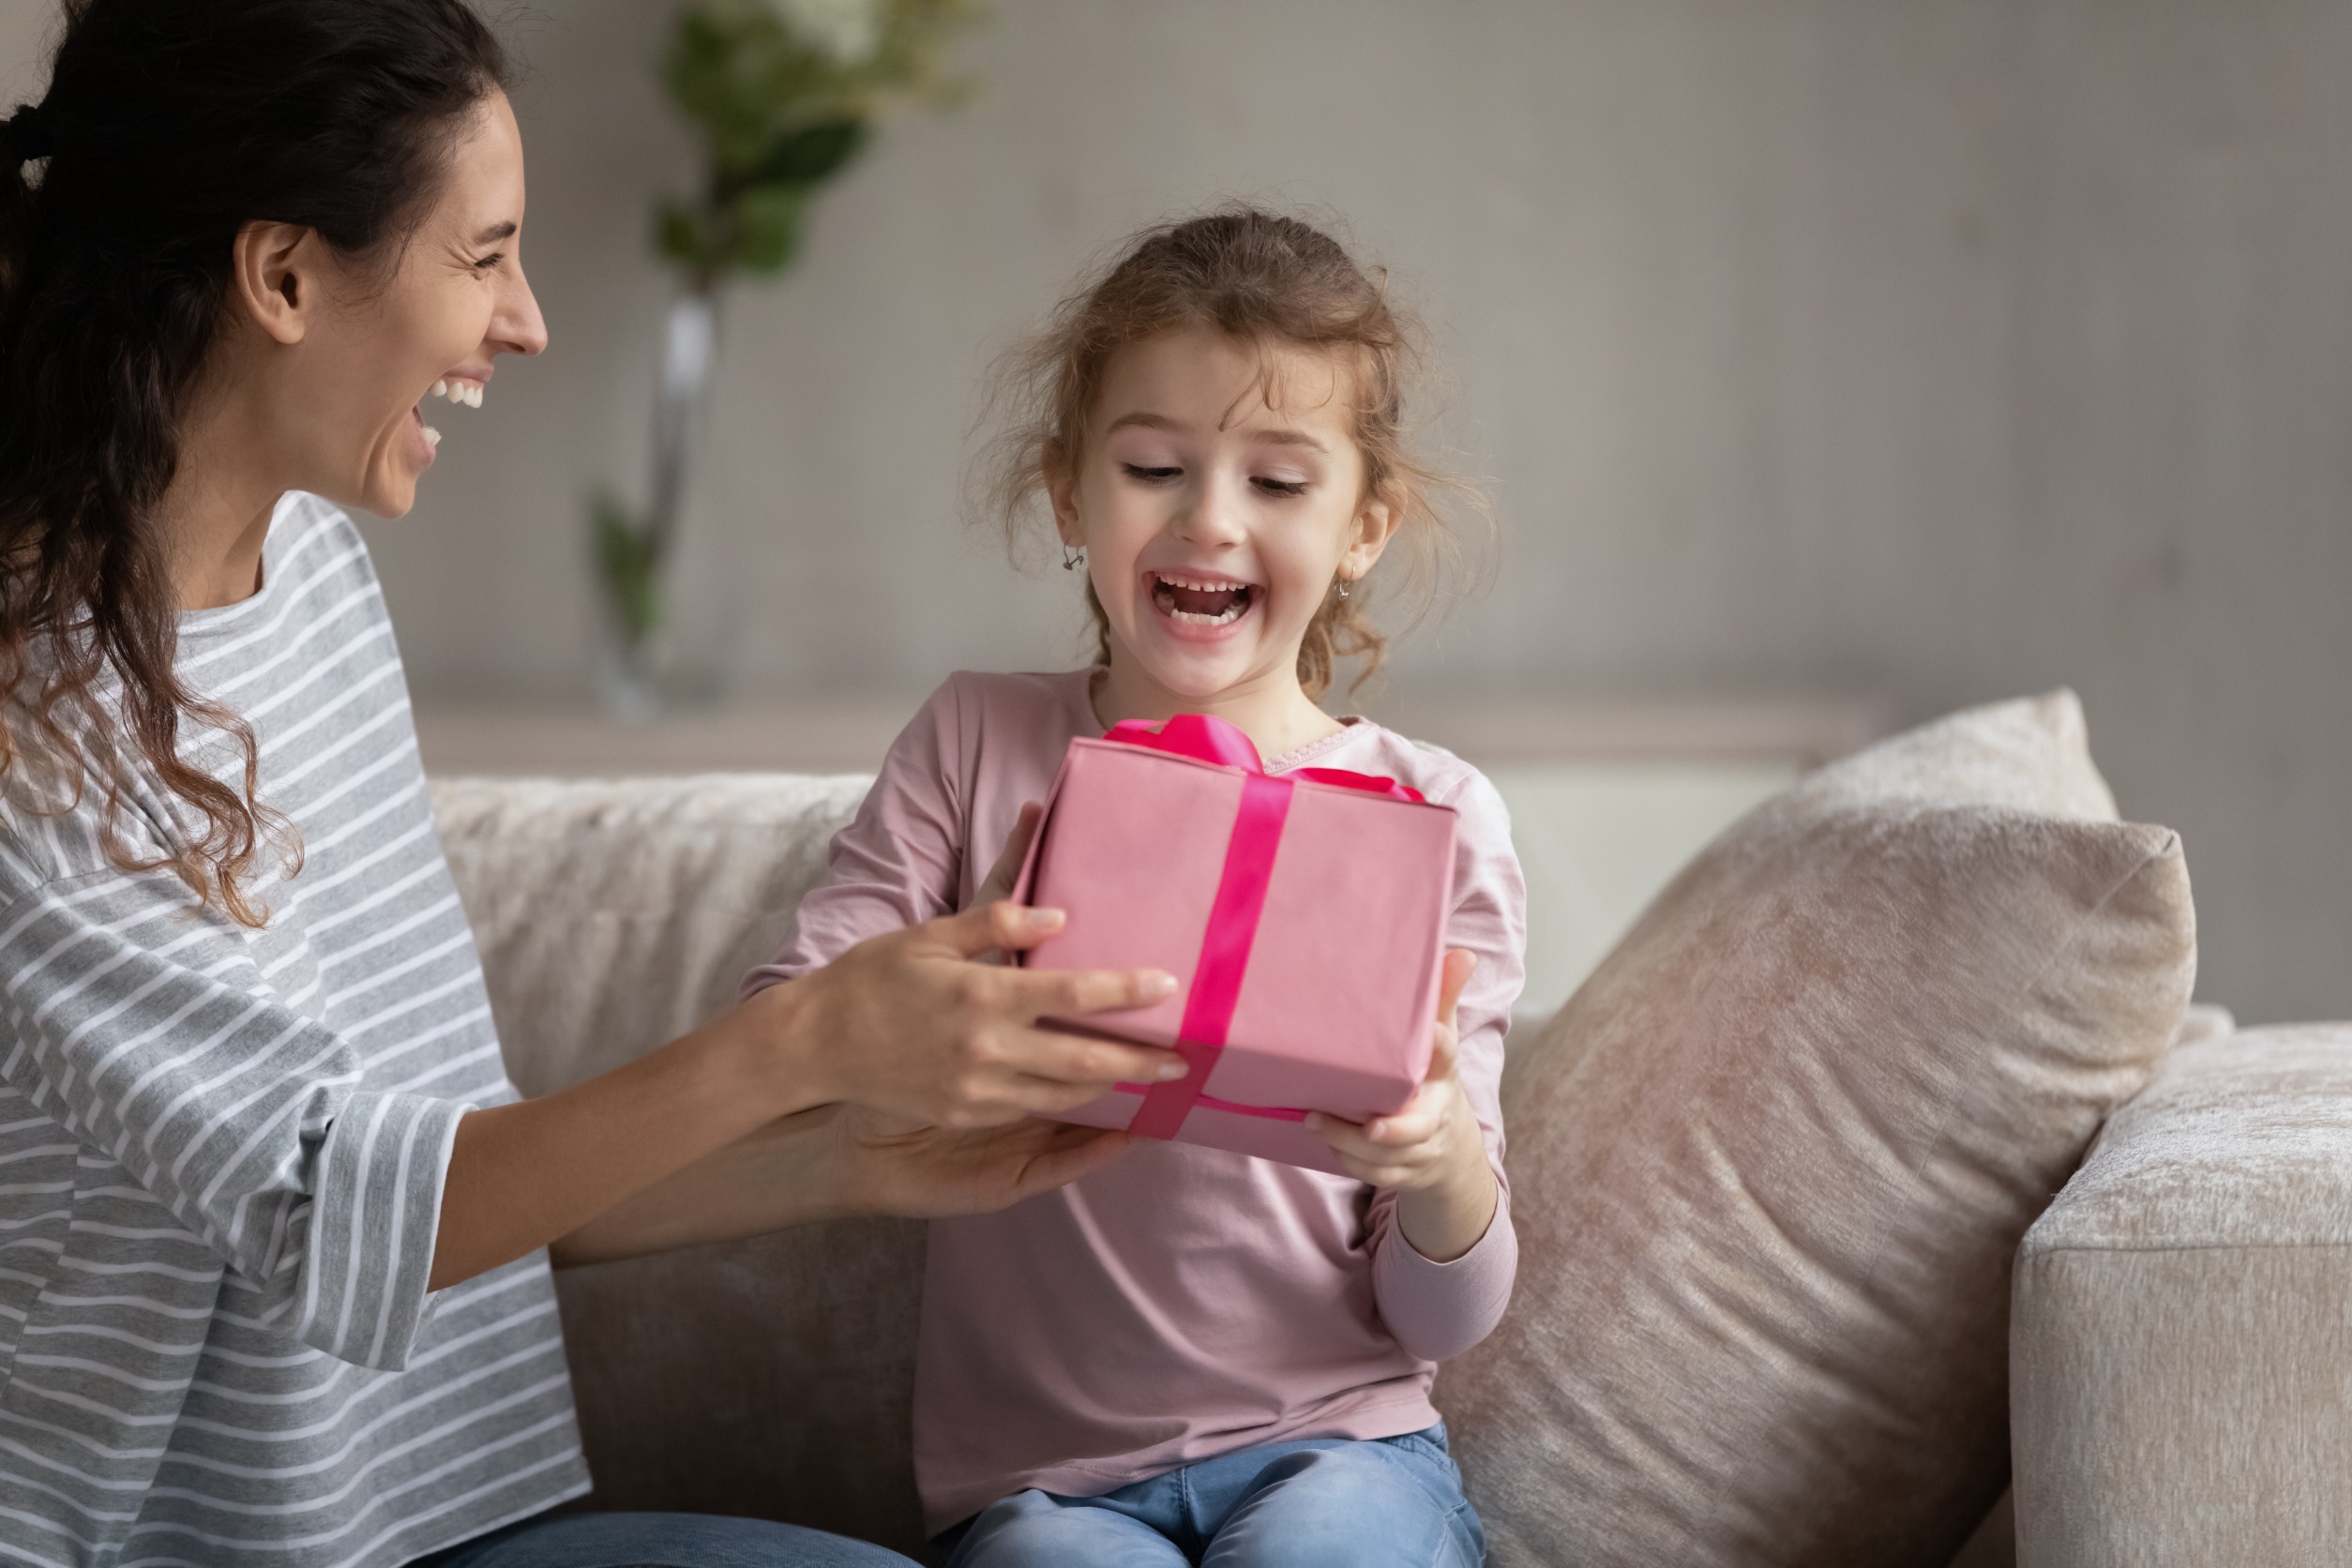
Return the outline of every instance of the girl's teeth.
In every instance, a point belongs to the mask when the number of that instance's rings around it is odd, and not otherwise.
[[[449,383],[444,378],[435,383],[430,395],[445,398],[449,395]]]
[[[430,426],[422,427],[423,435],[429,446],[437,448],[442,438],[441,433],[435,429]]]

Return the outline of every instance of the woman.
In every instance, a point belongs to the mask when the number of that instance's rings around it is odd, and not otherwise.
[[[1182,1074],[1175,1058],[1036,1030],[1037,1017],[1138,1004],[1173,988],[1166,975],[1027,973],[972,961],[1038,939],[1055,919],[999,905],[872,942],[609,1076],[522,1103],[504,1080],[472,940],[432,833],[397,654],[364,548],[340,505],[400,515],[434,450],[418,405],[436,386],[471,401],[503,355],[539,353],[547,336],[520,266],[523,161],[496,42],[460,0],[83,0],[70,8],[46,97],[0,124],[0,1549],[30,1562],[737,1564],[900,1561],[888,1552],[777,1525],[664,1515],[543,1515],[586,1490],[545,1259],[615,1258],[850,1212],[939,1213],[1007,1203],[1098,1165],[1119,1142],[1021,1119],[1087,1099],[1108,1082]],[[929,1125],[909,1138],[861,1137],[861,1105]]]

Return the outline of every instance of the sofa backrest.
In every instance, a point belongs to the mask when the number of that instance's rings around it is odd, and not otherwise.
[[[582,1431],[601,1508],[695,1510],[784,1519],[919,1551],[921,1539],[908,1438],[924,1232],[911,1222],[842,1220],[761,1239],[559,1274],[558,1286]],[[549,1093],[609,1069],[685,1033],[731,1005],[743,973],[780,945],[799,899],[822,871],[826,845],[864,795],[866,778],[736,775],[600,783],[447,778],[432,785],[440,833],[483,958],[509,1074],[526,1095]]]

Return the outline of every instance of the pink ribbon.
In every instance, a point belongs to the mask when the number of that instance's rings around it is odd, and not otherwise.
[[[1227,721],[1209,716],[1183,713],[1156,728],[1138,720],[1121,721],[1108,731],[1105,739],[1232,767],[1250,775],[1265,776],[1261,758],[1246,733]],[[1390,777],[1324,767],[1289,770],[1277,782],[1309,781],[1377,793],[1415,803],[1425,803],[1425,794]]]
[[[1156,729],[1137,720],[1112,726],[1107,739],[1239,769],[1245,784],[1174,1048],[1190,1069],[1182,1080],[1150,1086],[1127,1130],[1138,1136],[1172,1139],[1195,1106],[1285,1120],[1304,1120],[1304,1110],[1244,1106],[1203,1095],[1202,1089],[1225,1046],[1256,936],[1294,785],[1305,781],[1372,792],[1418,803],[1425,797],[1388,777],[1334,769],[1301,768],[1280,777],[1267,775],[1255,746],[1241,730],[1214,716],[1186,714],[1174,716]]]

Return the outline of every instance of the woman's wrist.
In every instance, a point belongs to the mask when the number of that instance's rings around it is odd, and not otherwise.
[[[806,976],[773,986],[753,994],[711,1026],[728,1075],[743,1085],[743,1092],[761,1105],[769,1120],[779,1120],[843,1098],[827,1069],[831,1066],[824,1045],[822,969]]]

